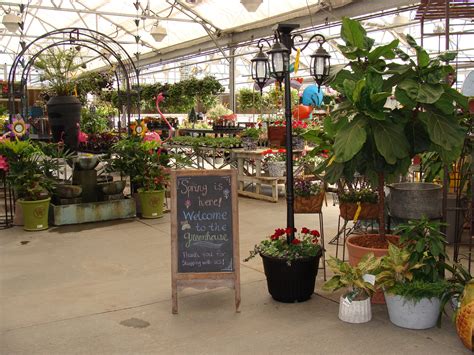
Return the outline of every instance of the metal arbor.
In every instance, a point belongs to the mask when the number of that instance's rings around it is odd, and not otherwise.
[[[51,48],[61,46],[80,46],[88,49],[96,53],[112,66],[117,67],[114,73],[116,79],[119,104],[119,110],[121,117],[124,113],[127,118],[127,124],[129,127],[132,106],[131,101],[131,89],[136,87],[138,95],[138,100],[140,99],[139,72],[130,56],[123,47],[119,43],[109,36],[94,30],[83,28],[64,28],[49,32],[37,38],[28,44],[21,42],[21,50],[14,60],[8,76],[8,101],[11,123],[15,112],[14,98],[21,98],[21,116],[26,117],[28,113],[28,102],[27,79],[31,69],[35,61],[41,53]],[[26,61],[26,52],[35,45],[39,45],[41,40],[49,37],[53,38],[53,43],[43,47],[39,46],[39,50]],[[19,86],[14,82],[18,72],[21,71],[21,77]],[[125,103],[122,102],[123,93],[125,93]],[[138,117],[140,117],[140,108],[138,105]],[[121,128],[119,119],[119,130]]]

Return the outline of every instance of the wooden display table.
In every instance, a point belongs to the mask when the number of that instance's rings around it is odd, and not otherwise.
[[[262,174],[262,162],[265,156],[261,153],[269,149],[267,148],[254,150],[235,149],[231,151],[232,159],[237,161],[237,169],[238,193],[241,195],[272,202],[278,202],[278,188],[286,183],[286,177],[270,177]],[[272,190],[272,195],[270,196],[263,194],[261,190],[262,185],[270,185]],[[248,191],[244,188],[249,184],[255,185],[255,191]],[[294,150],[293,155],[301,155],[302,151],[300,150]],[[246,162],[249,163],[250,161],[254,162],[246,167]]]

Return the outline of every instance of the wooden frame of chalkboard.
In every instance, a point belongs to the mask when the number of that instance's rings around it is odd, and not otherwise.
[[[239,250],[237,170],[178,170],[171,171],[171,250],[172,272],[172,314],[178,314],[178,291],[188,287],[200,289],[207,289],[219,287],[226,287],[233,288],[235,292],[235,310],[239,313],[240,301],[240,273]]]

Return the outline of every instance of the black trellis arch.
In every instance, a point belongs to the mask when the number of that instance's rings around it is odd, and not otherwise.
[[[132,59],[125,49],[119,43],[109,36],[94,30],[83,28],[64,28],[51,31],[37,38],[26,45],[22,45],[22,49],[14,60],[8,76],[8,87],[9,89],[8,100],[10,115],[10,123],[15,115],[15,108],[14,101],[17,94],[15,94],[15,79],[20,66],[22,67],[20,84],[18,93],[21,99],[21,116],[27,117],[28,102],[27,79],[34,62],[41,53],[51,48],[65,45],[85,47],[99,54],[105,61],[111,65],[116,64],[119,71],[115,70],[115,77],[117,82],[119,105],[119,113],[121,117],[124,113],[122,108],[120,86],[123,79],[125,83],[125,87],[126,101],[125,106],[128,128],[130,124],[131,108],[131,88],[136,86],[138,95],[138,103],[140,100],[140,92],[139,71],[136,67]],[[25,54],[32,46],[49,37],[56,37],[62,35],[64,39],[57,39],[52,43],[47,46],[41,48],[25,64]],[[140,105],[137,106],[138,119],[140,117]],[[116,63],[114,63],[109,59],[109,55],[115,59]],[[96,50],[97,47],[103,50]],[[121,122],[119,118],[119,128]]]

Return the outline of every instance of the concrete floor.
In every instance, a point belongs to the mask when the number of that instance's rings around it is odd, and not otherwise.
[[[241,279],[242,295],[241,314],[234,313],[233,290],[219,289],[208,291],[186,290],[179,294],[179,315],[171,315],[170,258],[170,226],[169,215],[157,220],[128,220],[50,228],[46,231],[29,233],[18,227],[0,231],[0,354],[241,354],[245,353],[268,354],[290,353],[299,354],[453,354],[469,353],[460,342],[449,319],[445,318],[441,329],[416,331],[399,328],[390,323],[385,306],[373,306],[373,321],[359,326],[338,321],[338,295],[321,292],[322,270],[318,276],[316,293],[309,301],[299,304],[284,304],[273,301],[268,293],[260,259],[256,258],[247,263],[241,262]],[[239,198],[241,259],[247,256],[252,246],[277,227],[284,227],[286,206],[283,198],[278,204]],[[324,208],[326,243],[336,234],[338,210],[331,205]],[[296,227],[316,228],[314,215],[296,215]],[[328,246],[328,255],[334,255],[334,246]]]

